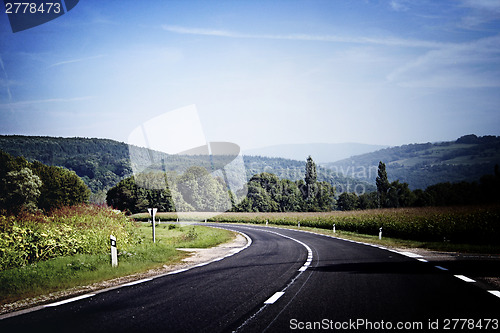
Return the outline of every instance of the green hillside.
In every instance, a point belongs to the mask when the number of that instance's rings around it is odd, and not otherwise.
[[[92,192],[91,201],[98,202],[104,202],[106,191],[117,184],[120,180],[132,175],[132,169],[130,164],[129,149],[128,144],[107,139],[85,138],[63,138],[34,136],[0,135],[0,149],[14,156],[22,156],[31,161],[37,160],[48,165],[61,166],[74,171],[80,176]],[[305,161],[297,161],[280,158],[272,158],[256,156],[243,156],[248,180],[254,175],[263,172],[273,173],[282,178],[293,180],[303,179],[305,170]],[[358,192],[375,190],[374,186],[358,179],[338,175],[326,168],[318,168],[318,181],[327,181],[331,184],[337,186],[337,192],[358,190]],[[135,147],[144,160],[153,153],[155,161],[168,158],[167,170],[179,170],[181,165],[191,165],[200,163],[200,158],[191,156],[174,156]]]
[[[411,189],[425,189],[427,186],[442,182],[478,181],[481,176],[493,172],[495,164],[500,164],[500,137],[492,136],[477,137],[476,135],[468,135],[460,138],[455,141],[435,143],[413,144],[383,149],[378,151],[353,157],[332,163],[322,165],[341,174],[368,181],[374,185],[377,174],[377,166],[379,161],[385,162],[390,181],[397,180],[408,183]]]
[[[116,184],[124,177],[131,175],[132,171],[130,167],[128,146],[123,143],[105,139],[69,138],[65,138],[30,136],[0,136],[0,150],[15,156],[23,156],[29,161],[37,160],[48,165],[61,166],[76,172],[90,189],[93,194],[93,201],[102,201],[105,197],[105,191]]]

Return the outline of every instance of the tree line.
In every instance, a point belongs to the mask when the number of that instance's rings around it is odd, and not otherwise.
[[[14,157],[0,150],[0,214],[4,215],[17,214],[23,211],[33,212],[40,211],[49,212],[56,208],[75,205],[81,203],[87,203],[90,195],[90,191],[81,178],[77,176],[75,172],[59,167],[53,166],[49,166],[37,161],[31,163],[22,157]]]
[[[150,207],[156,207],[162,212],[185,211],[225,211],[231,209],[233,203],[231,195],[221,177],[213,177],[205,168],[198,166],[189,167],[182,175],[170,171],[166,172],[150,171],[129,177],[121,181],[107,192],[107,204],[128,214],[143,212]]]
[[[356,193],[342,193],[337,200],[337,209],[342,210],[370,209],[377,208],[421,207],[426,206],[445,206],[492,203],[498,202],[500,198],[500,169],[497,164],[494,169],[494,174],[486,175],[482,176],[479,182],[466,182],[464,181],[455,183],[445,182],[429,186],[425,190],[417,189],[413,191],[409,188],[408,183],[398,181],[388,182],[386,167],[383,162],[379,162],[378,170],[376,180],[377,191],[363,194],[358,196]]]
[[[334,197],[335,193],[334,187],[326,182],[317,180],[316,165],[310,156],[307,160],[304,179],[293,181],[286,179],[282,179],[271,173],[264,172],[254,175],[248,182],[245,187],[236,193],[230,191],[221,177],[214,177],[203,167],[190,167],[184,174],[149,172],[126,178],[108,191],[107,196],[107,204],[128,213],[144,212],[149,207],[156,207],[161,211],[215,211],[264,212],[321,211],[333,210],[335,201]]]
[[[343,192],[336,198],[335,187],[324,181],[318,181],[316,166],[310,155],[306,163],[304,178],[296,181],[281,178],[272,173],[264,172],[252,176],[244,188],[236,193],[230,192],[221,177],[213,177],[204,167],[191,167],[182,175],[167,173],[146,173],[124,179],[107,193],[107,204],[128,213],[137,213],[146,211],[148,207],[156,207],[161,211],[169,212],[178,211],[215,211],[256,212],[305,212],[409,207],[477,204],[499,201],[500,171],[496,165],[494,175],[484,175],[479,182],[441,183],[430,186],[424,190],[419,189],[412,191],[407,183],[397,180],[389,183],[385,163],[379,162],[376,181],[377,190],[359,195],[355,193]]]
[[[281,179],[273,174],[264,172],[253,176],[248,183],[248,192],[245,198],[238,204],[233,207],[232,211],[243,212],[273,212],[322,211],[329,211],[334,209],[335,199],[335,189],[331,184],[325,181],[318,181],[316,166],[312,158],[309,156],[306,163],[305,178],[297,181],[292,181],[288,179]]]

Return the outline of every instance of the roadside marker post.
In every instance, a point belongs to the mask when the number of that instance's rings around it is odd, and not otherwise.
[[[298,221],[298,226],[300,229],[300,221]]]
[[[112,267],[117,267],[118,265],[117,251],[116,242],[116,237],[112,235],[110,235],[111,251],[111,261]]]
[[[382,238],[382,227],[380,227],[379,232],[379,240],[383,239]]]
[[[155,217],[157,210],[157,208],[148,208],[148,211],[149,213],[152,217],[152,231],[153,243],[155,243]]]
[[[333,224],[333,233],[336,233],[336,226],[337,225]]]

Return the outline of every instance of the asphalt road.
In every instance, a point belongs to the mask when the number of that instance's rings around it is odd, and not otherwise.
[[[0,320],[0,332],[231,332],[286,332],[307,328],[358,331],[418,331],[438,331],[448,328],[452,331],[485,331],[486,325],[491,332],[500,330],[500,298],[487,291],[488,287],[471,281],[467,282],[455,275],[461,274],[459,264],[448,270],[442,270],[434,264],[375,247],[298,231],[252,226],[222,225],[227,228],[245,233],[253,240],[251,246],[235,255],[201,267],[101,293],[72,302]]]

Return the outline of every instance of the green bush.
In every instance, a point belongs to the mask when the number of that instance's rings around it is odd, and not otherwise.
[[[80,254],[103,254],[109,252],[109,238],[111,234],[120,239],[120,246],[124,248],[142,241],[134,229],[133,224],[122,214],[118,214],[109,209],[83,205],[57,209],[49,216],[24,213],[17,217],[0,217],[0,270],[23,266],[56,257]]]

